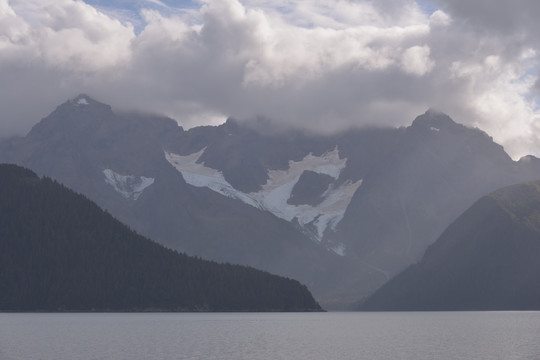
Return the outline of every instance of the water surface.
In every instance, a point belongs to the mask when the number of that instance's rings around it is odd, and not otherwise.
[[[167,359],[234,360],[306,359],[313,360],[346,359],[523,359],[540,359],[540,312],[447,312],[339,313],[167,313],[109,314],[0,314],[0,360],[91,360],[104,359],[127,360],[163,360]]]

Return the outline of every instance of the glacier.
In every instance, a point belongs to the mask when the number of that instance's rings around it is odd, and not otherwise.
[[[313,240],[322,241],[327,229],[335,230],[336,226],[342,219],[353,195],[361,184],[362,179],[355,182],[348,180],[336,187],[331,183],[323,195],[323,201],[316,206],[308,205],[292,205],[287,203],[291,196],[292,190],[302,174],[306,170],[328,175],[337,180],[341,172],[346,166],[347,158],[339,158],[339,152],[337,146],[334,150],[327,152],[320,156],[316,156],[310,153],[299,161],[289,161],[287,170],[268,170],[268,181],[258,192],[245,193],[236,189],[226,180],[221,171],[208,167],[202,162],[197,162],[207,148],[185,156],[164,151],[165,159],[180,172],[187,183],[193,186],[208,188],[227,197],[241,201],[246,204],[271,213],[280,218],[292,222],[296,220],[302,228],[314,227],[315,231],[308,231]],[[346,250],[342,247],[338,247],[335,252],[342,255]]]
[[[128,199],[137,200],[144,190],[148,187],[154,183],[154,178],[146,177],[142,176],[128,175],[122,175],[117,173],[110,169],[104,169],[103,173],[105,177],[105,182],[110,185],[119,193],[125,198]]]

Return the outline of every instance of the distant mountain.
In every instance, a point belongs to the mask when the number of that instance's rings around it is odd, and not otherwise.
[[[220,264],[190,257],[165,248],[135,233],[84,197],[47,178],[39,178],[29,170],[12,165],[0,165],[0,311],[319,311],[319,307],[306,287],[295,281],[242,266]]]
[[[361,260],[382,271],[389,279],[410,264],[418,261],[428,246],[435,241],[445,228],[477,199],[484,194],[504,186],[524,181],[540,179],[540,172],[531,165],[538,159],[534,158],[528,165],[513,161],[497,143],[483,131],[466,127],[456,123],[447,115],[430,110],[414,120],[411,126],[404,129],[395,130],[396,136],[390,141],[380,141],[369,151],[373,153],[378,151],[385,152],[364,176],[362,185],[355,194],[347,211],[334,236],[337,240],[345,245],[349,252],[359,256]]]
[[[354,129],[334,135],[317,135],[294,130],[279,129],[265,121],[239,122],[231,119],[222,125],[197,127],[186,131],[170,119],[148,115],[115,113],[110,107],[83,94],[64,103],[40,122],[24,137],[0,143],[0,161],[16,163],[48,176],[85,195],[138,232],[174,249],[209,259],[247,265],[296,279],[306,284],[319,301],[329,306],[351,302],[368,295],[411,263],[415,263],[450,223],[482,195],[506,185],[540,179],[540,160],[531,156],[515,162],[484,132],[457,124],[448,116],[429,109],[408,127]]]
[[[226,163],[237,166],[225,173],[234,175],[241,169],[239,180],[246,178],[244,186],[253,186],[247,180],[260,175],[244,175],[252,172],[266,177],[256,156],[260,151],[249,147],[265,138],[253,129],[242,127],[232,121],[220,127],[201,127],[185,131],[169,118],[135,114],[115,114],[108,105],[100,103],[85,95],[81,95],[59,106],[54,112],[34,126],[27,136],[0,143],[0,161],[15,163],[30,168],[39,174],[48,176],[85,195],[138,232],[174,249],[211,260],[247,265],[302,281],[320,298],[330,299],[348,297],[354,300],[362,283],[369,283],[370,269],[361,264],[346,260],[316,243],[295,223],[278,217],[272,213],[252,206],[204,186],[196,186],[186,183],[198,177],[181,172],[171,164],[172,159],[199,152],[213,143],[219,149],[210,151],[220,156],[224,142],[230,141]],[[280,157],[280,162],[287,166],[288,162]],[[270,144],[279,137],[265,140]],[[361,274],[349,277],[345,274]]]
[[[453,222],[435,243],[428,248],[424,257],[419,263],[408,268],[385,285],[363,303],[360,308],[366,310],[540,310],[540,181],[506,187],[483,197]]]

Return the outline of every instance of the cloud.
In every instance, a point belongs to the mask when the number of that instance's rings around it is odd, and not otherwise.
[[[322,0],[291,1],[259,0],[202,0],[197,8],[178,9],[166,1],[138,2],[138,25],[116,11],[103,12],[81,1],[69,0],[0,0],[0,80],[3,134],[23,133],[58,104],[79,93],[86,92],[118,109],[134,109],[157,112],[171,116],[187,127],[209,123],[215,124],[230,116],[246,121],[260,116],[285,124],[325,132],[344,130],[352,126],[374,125],[395,126],[405,125],[428,107],[437,107],[461,122],[480,127],[492,135],[516,157],[530,152],[540,154],[540,142],[536,135],[539,110],[537,106],[539,45],[535,35],[539,29],[531,14],[538,14],[537,2],[481,1],[432,1],[441,8],[428,14],[414,0],[395,0],[367,1],[337,0],[331,4]]]
[[[435,64],[433,60],[430,59],[430,48],[426,45],[422,46],[415,46],[411,47],[404,51],[402,58],[402,67],[405,72],[410,74],[414,74],[420,76],[424,75],[432,70]]]
[[[540,109],[537,103],[539,93],[534,86],[538,83],[540,42],[536,35],[540,30],[540,25],[535,17],[540,11],[540,2],[525,0],[514,1],[504,0],[488,1],[440,0],[436,2],[453,18],[453,34],[445,36],[443,44],[453,44],[458,53],[454,55],[449,65],[450,75],[449,80],[459,85],[460,96],[450,93],[457,101],[453,108],[469,119],[470,124],[484,129],[506,148],[512,156],[517,157],[529,153],[540,154],[540,139],[537,129],[540,123]],[[459,37],[464,40],[458,43],[450,41]],[[451,53],[451,49],[445,48],[442,53]]]
[[[487,32],[496,31],[498,36],[502,34],[509,35],[514,34],[517,29],[525,29],[532,30],[538,28],[537,15],[540,10],[540,3],[535,0],[477,0],[473,2],[465,0],[435,0],[434,2],[442,7],[449,12],[463,20],[468,26],[476,28],[479,32]],[[525,36],[535,37],[534,33],[528,32]]]

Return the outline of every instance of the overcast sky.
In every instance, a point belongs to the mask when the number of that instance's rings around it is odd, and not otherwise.
[[[243,120],[261,116],[280,122],[319,131],[339,131],[352,126],[373,125],[396,126],[409,125],[415,117],[431,107],[447,113],[456,121],[485,130],[515,158],[528,153],[540,155],[540,84],[539,77],[540,43],[540,0],[333,0],[185,0],[181,1],[165,0],[0,0],[0,136],[23,134],[61,103],[83,92],[118,109],[145,110],[171,116],[186,128],[202,124],[217,124],[230,116]]]

